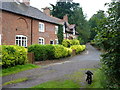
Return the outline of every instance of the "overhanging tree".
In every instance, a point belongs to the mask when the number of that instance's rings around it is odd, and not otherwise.
[[[113,3],[108,4],[109,8],[107,14],[108,12],[108,17],[102,21],[100,25],[99,24],[98,33],[95,38],[96,43],[100,46],[106,51],[102,56],[102,60],[101,60],[103,64],[105,73],[107,76],[109,80],[107,81],[109,81],[108,86],[108,88],[119,88],[120,86],[120,2],[115,0],[115,1],[111,2]]]
[[[98,25],[99,25],[99,21],[100,23],[102,19],[106,18],[105,14],[103,10],[100,10],[96,13],[98,14],[95,14],[91,17],[89,21],[90,31],[90,40],[93,40],[97,33],[96,31],[95,31]]]

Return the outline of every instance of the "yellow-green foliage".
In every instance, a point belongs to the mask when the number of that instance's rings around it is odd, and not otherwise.
[[[69,56],[70,55],[72,54],[72,49],[71,48],[67,48]]]
[[[61,45],[54,45],[54,57],[57,58],[65,57],[71,55],[72,51],[72,50]]]
[[[76,54],[77,54],[85,50],[86,46],[84,45],[74,45],[70,47],[72,50],[76,50]]]
[[[69,40],[71,41],[71,45],[80,45],[80,41],[76,39],[72,39],[74,40]]]
[[[24,48],[24,47],[13,45],[2,45],[2,67],[5,68],[11,67],[17,65],[25,65],[23,64],[27,63],[27,49]]]
[[[71,41],[68,39],[64,39],[62,43],[62,45],[66,47],[70,47],[71,45]]]
[[[61,58],[71,55],[72,51],[72,49],[67,48],[62,45],[32,45],[28,47],[28,52],[34,52],[35,58],[36,61],[49,60],[56,59],[57,58]]]
[[[73,45],[80,45],[80,44],[79,40],[75,39],[71,40],[67,39],[64,39],[62,43],[63,46],[68,47],[69,47]]]

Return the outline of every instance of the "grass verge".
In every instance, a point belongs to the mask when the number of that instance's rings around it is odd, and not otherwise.
[[[18,79],[4,83],[3,86],[7,85],[12,84],[23,82],[28,80],[28,78],[21,78],[19,79]]]
[[[98,69],[94,74],[93,80],[92,84],[87,86],[87,88],[105,88],[107,84],[107,80],[105,75],[104,74],[101,69]]]
[[[63,81],[51,81],[40,84],[33,87],[31,88],[80,88],[79,84],[76,83],[71,80],[65,80]]]
[[[86,88],[87,84],[86,80],[86,76],[85,72],[89,70],[93,72],[93,73],[98,69],[96,68],[82,68],[78,70],[78,71],[71,74],[64,75],[70,80],[73,80],[74,82],[79,83],[79,84],[81,87],[82,88]]]
[[[2,74],[1,72],[0,76],[4,76],[14,74],[22,71],[29,70],[34,68],[38,68],[41,67],[33,64],[27,64],[25,65],[18,65],[10,68],[4,69],[2,69]]]

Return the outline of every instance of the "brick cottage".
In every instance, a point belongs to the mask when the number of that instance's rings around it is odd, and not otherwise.
[[[68,21],[68,15],[66,15],[62,18],[64,19],[61,19],[54,17],[51,15],[50,14],[50,9],[47,7],[43,9],[45,14],[55,19],[62,25],[63,25],[63,33],[64,39],[77,39],[77,38],[79,34],[76,30],[76,25],[74,24],[69,24]]]
[[[33,7],[28,4],[30,4],[30,0],[23,0],[23,2],[21,2],[18,0],[13,0],[16,2],[2,2],[2,7],[0,7],[0,10],[3,10],[0,13],[3,16],[0,19],[0,27],[3,27],[0,30],[0,44],[5,45],[17,45],[26,47],[33,44],[57,44],[58,42],[57,34],[59,22],[55,19],[47,15],[36,8]]]

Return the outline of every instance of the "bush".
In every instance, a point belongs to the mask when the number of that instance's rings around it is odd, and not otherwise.
[[[76,54],[77,54],[83,51],[84,49],[85,51],[86,46],[84,45],[74,45],[70,47],[72,50],[76,50]]]
[[[47,53],[46,47],[44,45],[40,45],[36,44],[34,45],[32,45],[28,47],[28,52],[33,52],[35,56],[35,60],[38,61],[42,61],[47,59],[48,58]]]
[[[70,47],[71,45],[71,41],[67,39],[65,39],[64,41],[63,39],[62,45],[66,47]]]
[[[71,55],[72,51],[72,50],[65,47],[61,45],[32,45],[28,47],[28,52],[34,52],[36,62],[37,61],[41,61],[49,59],[49,60],[59,58],[65,57]]]
[[[60,58],[65,57],[71,55],[72,51],[72,50],[65,47],[61,45],[54,45],[54,58]]]
[[[11,67],[17,65],[23,65],[27,63],[27,49],[24,48],[24,47],[13,45],[2,45],[2,67],[5,68]]]
[[[74,40],[71,40],[71,45],[80,45],[80,41],[76,39],[72,39]]]
[[[64,41],[63,39],[62,45],[66,47],[69,47],[73,45],[80,45],[79,39],[78,41],[77,39],[71,40],[65,39]]]
[[[48,60],[53,59],[54,59],[54,46],[52,45],[44,45],[46,49],[47,53],[46,57],[47,55],[47,59],[50,59]]]

